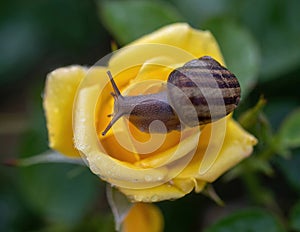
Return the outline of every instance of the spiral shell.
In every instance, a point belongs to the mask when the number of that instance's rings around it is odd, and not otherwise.
[[[183,123],[191,127],[212,122],[226,116],[236,108],[240,100],[241,92],[239,83],[235,75],[215,60],[209,56],[205,56],[188,62],[183,66],[170,73],[168,80],[168,100]],[[193,117],[192,111],[196,111],[196,117]]]

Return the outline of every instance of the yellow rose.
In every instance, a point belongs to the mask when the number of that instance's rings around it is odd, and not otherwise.
[[[161,213],[158,207],[157,207],[153,204],[140,203],[136,203],[130,210],[123,223],[122,228],[122,232],[130,232],[134,231],[145,232],[159,232],[163,231],[163,218]]]
[[[229,169],[251,154],[253,147],[256,143],[256,139],[241,128],[239,124],[233,120],[231,115],[203,127],[191,128],[182,132],[174,131],[167,134],[148,134],[140,131],[122,118],[112,128],[105,136],[100,135],[111,119],[106,116],[113,113],[113,98],[110,94],[112,90],[106,71],[110,70],[121,92],[125,95],[133,95],[157,92],[162,86],[162,81],[166,81],[169,74],[174,68],[181,66],[188,61],[205,55],[209,55],[224,65],[223,59],[218,46],[210,32],[192,29],[187,24],[177,23],[163,28],[153,33],[143,37],[106,59],[99,60],[98,64],[89,69],[81,66],[74,66],[57,69],[49,74],[47,79],[44,102],[49,134],[50,147],[68,156],[75,157],[81,155],[91,170],[101,178],[116,187],[133,201],[140,202],[153,202],[179,198],[194,190],[199,193],[207,182],[212,182]]]

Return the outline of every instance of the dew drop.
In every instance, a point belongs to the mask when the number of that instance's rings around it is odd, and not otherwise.
[[[135,201],[139,201],[138,202],[143,200],[143,197],[140,195],[134,195],[134,197]]]
[[[158,176],[157,179],[157,181],[162,181],[163,179],[163,177],[162,176]]]
[[[146,182],[149,182],[153,180],[151,179],[153,179],[151,175],[145,175],[145,177],[144,178]]]
[[[86,149],[86,145],[81,143],[77,143],[76,147],[77,147],[78,150],[83,151]]]
[[[158,201],[159,198],[158,195],[156,195],[156,194],[151,197],[151,202],[155,202]]]
[[[86,120],[86,118],[82,118],[81,117],[80,122],[85,122]]]
[[[76,143],[76,147],[78,150],[86,153],[90,148],[90,145],[82,143]]]
[[[100,172],[99,168],[94,164],[92,163],[91,162],[89,166],[91,170],[91,171],[96,174],[99,174]]]

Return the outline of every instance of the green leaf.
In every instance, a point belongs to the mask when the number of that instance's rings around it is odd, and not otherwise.
[[[246,160],[245,163],[247,165],[247,169],[243,171],[248,171],[255,173],[262,173],[265,175],[270,176],[274,174],[274,172],[270,163],[269,164],[269,160],[267,160],[261,159],[258,155],[256,156],[251,157],[251,159]]]
[[[80,225],[76,226],[72,232],[83,232],[81,231],[90,232],[115,232],[114,223],[114,221],[112,213],[107,212],[106,214],[102,214],[104,213],[102,212],[97,211],[99,212],[95,215],[89,215],[89,217],[82,221]],[[53,232],[51,231],[50,231],[48,232]]]
[[[249,31],[245,28],[233,21],[226,18],[216,18],[206,23],[205,27],[209,30],[211,30],[219,43],[223,55],[227,66],[237,77],[240,83],[242,92],[242,98],[245,98],[255,85],[257,81],[258,74],[260,62],[260,55],[259,48],[256,41]]]
[[[251,108],[245,112],[239,117],[239,121],[242,126],[246,129],[253,133],[258,139],[259,143],[257,146],[258,151],[260,151],[258,156],[262,159],[262,165],[258,168],[261,168],[269,174],[273,173],[269,167],[268,168],[266,161],[268,162],[271,156],[278,153],[284,155],[286,154],[283,149],[279,146],[277,137],[273,135],[273,131],[270,123],[268,119],[262,110],[266,103],[266,101],[262,96],[257,104],[252,108]]]
[[[269,95],[268,100],[268,104],[267,102],[265,109],[264,107],[264,111],[270,122],[274,131],[278,131],[282,123],[291,112],[295,110],[298,106],[299,105],[296,98],[290,97],[286,98],[284,93],[282,98],[280,95],[280,98],[276,97],[277,93],[274,99],[274,97],[270,96],[270,94],[266,94]],[[276,85],[278,89],[283,87],[283,83],[275,84],[274,82],[274,86],[270,87],[269,91],[273,91],[275,86]],[[295,87],[298,84],[294,82],[293,86],[295,83]],[[286,90],[290,92],[290,89]],[[265,89],[266,86],[262,88]]]
[[[128,43],[165,25],[183,20],[182,16],[170,5],[165,2],[159,1],[146,1],[128,0],[126,1],[99,1],[98,3],[101,20],[108,30],[112,33],[114,37],[119,43],[123,45]]]
[[[280,141],[282,146],[286,148],[292,148],[299,147],[300,145],[300,108],[299,108],[293,112],[289,115],[287,117],[282,124],[280,129],[279,131],[279,135]]]
[[[90,173],[89,168],[68,164],[41,164],[20,169],[20,185],[22,193],[27,201],[28,205],[38,213],[44,217],[49,221],[53,223],[61,223],[70,226],[74,226],[74,222],[79,221],[87,212],[89,206],[95,199],[97,191],[96,187],[100,184],[98,178]]]
[[[210,19],[220,15],[225,15],[223,14],[228,13],[228,11],[230,7],[230,3],[229,1],[219,0],[209,0],[211,1],[203,0],[184,0],[186,1],[178,0],[170,0],[176,7],[185,18],[187,18],[187,21],[196,27],[200,25],[204,22]]]
[[[242,210],[234,213],[222,219],[215,224],[209,228],[204,231],[207,232],[250,232],[266,231],[271,232],[282,232],[284,231],[283,227],[275,217],[268,212],[264,210],[258,209],[245,209],[247,210]]]
[[[298,201],[298,203],[292,208],[290,216],[290,226],[293,230],[298,231],[300,231],[300,201]]]
[[[261,114],[263,109],[266,104],[266,100],[262,97],[261,97],[254,107],[244,112],[238,119],[239,122],[244,128],[249,129],[256,125],[260,114]]]
[[[41,36],[40,36],[36,27],[28,18],[22,18],[18,17],[13,20],[9,20],[1,22],[0,33],[0,49],[1,53],[0,60],[0,85],[3,85],[9,83],[14,80],[23,78],[25,73],[30,69],[35,62],[37,62],[43,51],[41,40]]]
[[[261,77],[258,81],[264,82],[273,80],[279,78],[283,76],[290,71],[298,68],[299,66],[300,55],[299,48],[300,44],[299,43],[299,34],[296,38],[293,34],[283,34],[280,32],[286,28],[286,27],[282,28],[276,28],[276,30],[270,32],[264,40],[263,42],[269,45],[264,48],[265,58],[263,61],[261,72]],[[277,37],[279,39],[273,39]]]
[[[284,2],[280,0],[266,0],[262,1],[258,0],[254,0],[250,1],[225,1],[231,8],[230,12],[224,12],[228,16],[234,17],[251,30],[251,31],[259,41],[262,57],[261,61],[259,82],[267,82],[281,77],[285,74],[298,67],[299,67],[300,55],[300,49],[299,51],[300,42],[299,38],[300,32],[298,23],[300,20],[300,16],[299,12],[300,2],[297,0],[289,0]]]
[[[299,193],[300,193],[300,174],[299,170],[300,164],[300,149],[293,151],[293,153],[289,158],[285,158],[279,157],[275,159],[275,163],[279,168],[283,174],[285,178],[287,183],[295,190]]]
[[[118,232],[120,230],[121,226],[121,225],[123,221],[127,215],[130,209],[133,205],[134,204],[130,202],[127,197],[115,188],[108,184],[107,185],[107,197],[108,201],[113,213],[115,221],[115,228]]]

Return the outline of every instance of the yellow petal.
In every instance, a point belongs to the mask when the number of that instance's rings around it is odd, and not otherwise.
[[[179,48],[180,48],[190,53],[194,56],[198,58],[205,55],[209,55],[213,57],[219,62],[224,64],[222,55],[221,55],[219,47],[215,39],[212,34],[208,31],[203,31],[191,28],[188,24],[184,23],[176,23],[174,24],[168,25],[160,29],[133,42],[131,45],[150,43],[165,44]]]
[[[103,179],[117,186],[125,186],[131,188],[146,188],[161,183],[166,177],[168,170],[164,167],[153,169],[146,169],[140,168],[123,161],[118,160],[107,154],[104,147],[98,137],[94,119],[95,115],[95,110],[98,99],[100,86],[94,85],[79,90],[75,107],[74,116],[74,139],[76,147],[86,159],[92,171]],[[122,150],[118,151],[122,153]]]
[[[153,205],[154,204],[136,203],[130,210],[128,214],[123,223],[122,232],[131,232],[135,231],[142,232],[162,232],[163,230],[163,218],[162,214],[157,206]]]
[[[54,149],[65,155],[74,157],[79,156],[78,151],[74,148],[73,139],[72,120],[72,116],[73,102],[75,97],[76,91],[81,81],[85,75],[85,69],[79,66],[72,66],[70,67],[60,68],[50,73],[47,77],[47,79],[43,104],[46,115],[47,124],[49,140],[49,146]]]
[[[208,170],[208,171],[202,174],[198,172],[197,178],[210,182],[215,181],[218,177],[244,159],[248,157],[253,151],[253,146],[257,143],[257,139],[253,136],[247,132],[237,123],[233,119],[228,121],[227,131],[224,143],[221,150],[220,154],[215,162]]]
[[[159,185],[171,179],[179,173],[182,169],[183,164],[178,168],[170,170],[161,163],[157,168],[153,168],[150,164],[155,165],[155,162],[144,162],[145,165],[134,165],[133,163],[137,160],[135,155],[136,147],[132,148],[131,146],[136,144],[131,143],[126,136],[125,130],[119,130],[115,131],[116,125],[112,128],[111,133],[104,137],[99,134],[99,125],[105,125],[109,122],[102,122],[109,119],[105,115],[112,112],[106,109],[113,106],[107,99],[113,99],[109,94],[109,88],[106,90],[104,86],[109,82],[107,77],[100,79],[92,85],[91,84],[85,85],[86,77],[79,89],[75,105],[74,116],[74,122],[75,144],[78,150],[80,150],[89,164],[93,172],[109,182],[120,187],[134,188],[135,189],[147,188]],[[157,156],[164,155],[164,161],[173,161],[183,156],[189,151],[185,145],[192,148],[196,146],[198,139],[194,132],[195,139],[188,139],[184,138],[184,142],[179,144],[180,149],[176,149],[177,143],[173,140],[179,135],[170,135],[163,145],[164,150],[158,150],[151,155]],[[170,148],[170,155],[165,153]],[[106,74],[98,73],[98,77]],[[142,153],[141,157],[145,157]],[[91,75],[91,70],[88,75]],[[181,133],[173,132],[177,134]]]
[[[180,198],[187,194],[191,192],[195,186],[196,183],[194,179],[192,178],[183,179],[179,179],[175,178],[175,179],[161,185],[152,188],[142,189],[119,188],[120,191],[129,197],[131,201],[138,202],[156,202],[160,201]]]
[[[195,183],[195,192],[198,193],[202,191],[206,185],[207,183],[204,181],[198,179],[194,179]]]
[[[112,90],[107,75],[103,71],[90,80],[86,76],[78,91],[73,115],[74,122],[75,146],[86,158],[91,170],[101,178],[114,185],[134,201],[152,202],[182,197],[193,190],[200,192],[208,181],[213,181],[224,172],[251,153],[252,147],[256,142],[255,138],[244,131],[229,116],[217,122],[204,127],[199,138],[195,132],[181,136],[179,132],[172,132],[166,135],[165,141],[158,149],[152,150],[156,145],[160,145],[159,141],[146,134],[127,124],[126,120],[119,120],[108,133],[105,137],[100,135],[110,120],[106,115],[113,113],[113,98],[109,95]],[[186,24],[173,24],[144,37],[114,54],[110,60],[108,68],[112,73],[119,88],[124,95],[139,94],[155,92],[173,69],[192,59],[207,55],[212,56],[221,63],[224,64],[219,48],[214,38],[209,32],[194,30]],[[147,154],[143,154],[144,149],[151,151]],[[196,153],[192,154],[197,145]],[[188,162],[180,162],[184,160]]]
[[[138,65],[142,65],[146,62],[150,61],[154,58],[158,58],[165,61],[157,64],[174,67],[174,64],[183,63],[205,55],[209,55],[224,65],[224,62],[218,45],[215,39],[209,31],[195,30],[185,23],[176,23],[164,27],[156,31],[137,40],[115,53],[109,62],[109,66],[114,72],[118,73],[129,68],[135,67]],[[151,62],[155,64],[155,60]]]
[[[203,181],[212,182],[225,172],[238,163],[243,159],[249,156],[253,152],[253,147],[257,142],[256,138],[247,132],[237,123],[230,117],[227,117],[227,119],[221,119],[227,121],[226,126],[226,133],[223,141],[219,141],[215,138],[210,136],[210,127],[205,128],[202,132],[200,137],[199,144],[198,148],[192,160],[182,173],[177,177],[182,178],[194,177]],[[204,173],[201,170],[201,165],[206,156],[212,156],[216,158],[207,169]],[[215,147],[219,146],[215,143],[221,143],[221,147],[220,152],[216,154],[208,152],[206,154],[207,147],[211,146]],[[215,150],[212,148],[212,152]]]

